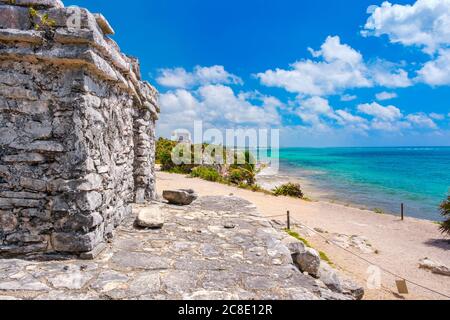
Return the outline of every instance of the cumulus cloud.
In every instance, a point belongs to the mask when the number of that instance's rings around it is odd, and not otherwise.
[[[168,68],[159,70],[159,75],[155,80],[162,86],[173,88],[188,88],[201,85],[214,84],[243,84],[242,79],[226,71],[224,67],[219,65],[208,67],[196,66],[192,72],[188,72],[183,68]]]
[[[170,132],[175,129],[184,128],[191,128],[195,120],[199,120],[203,121],[205,127],[224,128],[247,127],[251,126],[258,127],[263,127],[280,125],[281,121],[278,109],[282,107],[282,103],[277,98],[260,94],[246,93],[236,94],[231,87],[219,84],[214,85],[206,85],[191,91],[184,89],[177,89],[169,91],[160,95],[161,117],[158,124],[164,133]]]
[[[437,127],[436,123],[429,117],[426,114],[422,113],[418,113],[414,114],[410,114],[405,118],[412,124],[420,128],[436,129]]]
[[[365,63],[362,56],[359,52],[347,45],[342,43],[338,36],[329,36],[322,45],[320,50],[316,51],[309,49],[310,52],[316,60],[303,60],[293,63],[288,70],[282,69],[268,70],[256,75],[264,85],[272,87],[280,87],[290,92],[306,95],[315,96],[321,96],[334,94],[347,89],[358,88],[366,88],[378,85],[389,87],[406,87],[411,85],[407,72],[397,67],[393,64],[380,60],[375,61],[369,65]]]
[[[403,5],[393,4],[386,1],[380,6],[371,8],[371,15],[366,22],[363,33],[365,35],[371,35],[378,36],[387,35],[392,43],[399,43],[406,46],[417,46],[423,49],[426,53],[431,54],[435,52],[440,48],[447,46],[450,42],[450,0],[417,0],[413,5]]]
[[[418,80],[433,86],[444,85],[450,85],[450,49],[445,50],[440,50],[438,57],[434,60],[427,62],[418,72]]]
[[[372,103],[360,104],[357,109],[362,113],[373,117],[380,120],[391,121],[399,120],[402,116],[401,110],[396,107],[391,105],[386,107],[379,104],[375,102]]]
[[[397,97],[397,94],[393,92],[389,92],[383,91],[385,92],[381,92],[377,94],[376,95],[376,99],[380,101],[389,100],[393,99]]]
[[[380,6],[372,9],[371,14],[366,23],[363,34],[377,36],[387,35],[392,43],[399,43],[405,46],[416,46],[432,57],[430,61],[424,64],[417,72],[416,81],[425,83],[432,86],[446,85],[450,85],[450,0],[417,0],[413,5],[401,5],[385,2]],[[401,78],[406,76],[400,70],[397,81],[402,81]]]
[[[445,115],[443,114],[434,113],[430,113],[429,116],[431,119],[438,120],[443,120],[445,119]]]
[[[396,132],[400,133],[404,130],[427,129],[432,130],[439,129],[433,120],[433,116],[422,113],[417,113],[404,115],[398,107],[391,105],[385,106],[381,105],[376,102],[361,104],[357,106],[356,110],[360,115],[354,114],[351,110],[335,109],[331,106],[328,100],[322,97],[314,96],[310,98],[297,98],[297,104],[292,111],[302,120],[303,128],[309,128],[318,132],[327,132],[331,135],[337,128],[343,128],[348,131],[358,132],[365,135],[370,131],[374,131]]]

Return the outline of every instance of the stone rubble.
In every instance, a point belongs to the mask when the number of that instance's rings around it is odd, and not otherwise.
[[[187,207],[156,203],[165,214],[166,220],[162,229],[138,229],[134,228],[135,217],[129,216],[115,232],[116,236],[102,253],[92,261],[69,260],[53,261],[29,261],[13,259],[0,260],[0,299],[56,299],[60,300],[113,299],[147,300],[160,299],[186,299],[190,300],[215,299],[249,300],[254,299],[283,299],[302,300],[335,299],[347,300],[355,298],[351,295],[336,293],[317,284],[315,279],[300,272],[293,263],[291,252],[285,244],[286,234],[273,228],[267,220],[259,214],[251,203],[239,198],[228,197],[202,197]],[[234,223],[235,229],[223,228],[226,222]],[[138,213],[144,206],[137,206],[134,211]]]

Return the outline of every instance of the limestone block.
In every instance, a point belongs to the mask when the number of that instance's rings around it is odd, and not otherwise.
[[[61,0],[14,0],[12,4],[11,0],[0,0],[0,3],[11,5],[28,7],[32,7],[40,9],[51,8],[60,8],[64,7],[64,6]]]
[[[114,35],[115,33],[114,29],[111,26],[105,17],[101,14],[97,14],[94,14],[94,16],[99,26],[105,35]]]
[[[29,16],[28,10],[27,8],[5,5],[0,5],[0,29],[12,29],[27,30],[31,28],[31,22]]]
[[[92,250],[100,241],[99,232],[95,231],[87,234],[69,233],[53,233],[51,238],[51,242],[53,247],[55,251],[62,252],[87,252]]]
[[[9,211],[1,211],[0,209],[0,233],[3,232],[9,232],[15,230],[18,224],[18,222],[16,216]]]
[[[19,153],[21,154],[13,155],[7,155],[2,158],[2,161],[6,163],[23,163],[36,164],[44,162],[46,160],[44,156],[40,154],[36,153]]]

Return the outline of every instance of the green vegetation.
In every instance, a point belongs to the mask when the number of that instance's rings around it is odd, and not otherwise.
[[[221,176],[215,168],[206,166],[200,166],[193,169],[192,169],[191,173],[191,177],[195,177],[214,182],[220,182],[223,180]]]
[[[319,251],[319,253],[321,260],[325,261],[326,262],[330,265],[332,266],[334,265],[332,261],[330,259],[325,252],[321,251]]]
[[[183,158],[186,151],[186,145],[182,146],[177,150],[178,143],[164,138],[159,138],[156,145],[156,163],[161,164],[161,169],[170,173],[188,174],[192,177],[200,178],[209,181],[225,183],[234,185],[254,191],[261,191],[262,189],[256,185],[256,169],[255,160],[252,154],[248,150],[244,151],[236,151],[225,148],[223,146],[206,144],[201,145],[190,145],[190,154],[186,156],[190,163],[175,164],[172,160],[172,153],[175,152]],[[223,160],[220,164],[214,165],[194,165],[195,150],[200,147],[202,151],[207,150],[213,160],[219,158]],[[227,163],[227,158],[233,153],[234,160],[231,164],[225,165],[222,163]],[[220,172],[226,172],[223,176]],[[222,152],[222,154],[217,154],[217,152]]]
[[[53,29],[56,25],[56,21],[54,19],[50,19],[48,13],[41,15],[37,10],[33,9],[35,8],[29,7],[29,15],[32,21],[36,21],[34,24],[34,29],[37,30],[49,31]]]
[[[284,230],[284,231],[291,236],[304,243],[307,247],[312,248],[312,247],[307,240],[301,237],[297,232],[287,229]]]
[[[441,224],[440,230],[445,234],[450,235],[450,195],[448,195],[447,199],[444,201],[442,203],[440,207],[441,212],[442,216],[447,220],[444,220]]]
[[[297,232],[290,230],[286,228],[284,230],[287,234],[304,243],[306,247],[313,248],[309,242],[305,239],[300,236]],[[333,266],[333,263],[324,251],[318,251],[319,255],[321,259],[322,260],[326,262],[330,265]]]
[[[384,214],[384,211],[382,209],[378,208],[374,208],[373,211],[378,214]]]
[[[278,187],[273,190],[274,195],[279,196],[286,196],[298,198],[303,198],[304,196],[303,192],[302,192],[300,184],[292,183],[288,183]]]
[[[256,184],[256,177],[257,171],[254,156],[249,150],[237,151],[225,148],[224,146],[205,144],[201,145],[191,145],[187,150],[190,154],[185,158],[192,160],[187,163],[175,164],[172,160],[173,151],[183,157],[183,153],[186,152],[186,146],[177,149],[178,143],[169,139],[159,138],[156,144],[156,163],[161,165],[161,170],[171,173],[190,175],[188,177],[203,179],[209,181],[232,185],[239,187],[239,188],[272,195],[285,195],[303,199],[307,201],[312,201],[308,198],[305,198],[299,184],[289,183],[282,186],[272,191],[265,190]],[[220,158],[222,160],[221,164],[209,165],[194,165],[194,150],[200,148],[210,154],[212,159]],[[227,164],[230,157],[234,157],[232,164]],[[222,154],[215,154],[222,151]]]

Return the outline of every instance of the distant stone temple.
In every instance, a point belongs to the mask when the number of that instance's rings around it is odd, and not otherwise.
[[[155,122],[158,116],[157,91],[149,84],[141,79],[138,60],[121,53],[117,44],[107,36],[115,32],[101,14],[92,14],[86,9],[64,6],[60,0],[0,0],[0,257],[51,254],[73,254],[88,257],[101,247],[125,217],[131,213],[131,202],[143,203],[155,198],[154,158],[155,148]]]

